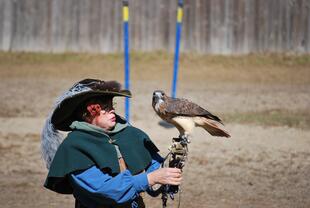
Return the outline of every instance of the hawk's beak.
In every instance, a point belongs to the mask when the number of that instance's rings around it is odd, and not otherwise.
[[[159,99],[159,97],[155,95],[154,94],[152,101],[153,103],[157,103]]]

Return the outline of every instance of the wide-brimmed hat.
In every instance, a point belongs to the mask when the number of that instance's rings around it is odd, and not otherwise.
[[[54,110],[51,118],[51,122],[56,129],[64,131],[71,131],[70,127],[69,127],[75,118],[74,114],[76,110],[81,104],[90,99],[96,97],[108,97],[112,98],[115,96],[120,96],[131,97],[131,93],[127,90],[121,89],[121,84],[115,81],[104,81],[96,79],[84,79],[75,84],[74,86],[69,89],[69,94],[74,93],[70,95],[65,97],[57,106]]]
[[[115,81],[104,81],[96,79],[85,79],[80,81],[75,84],[67,91],[57,99],[53,109],[46,120],[42,131],[41,140],[41,144],[42,156],[46,163],[46,167],[49,169],[51,163],[58,148],[60,144],[63,140],[64,136],[60,131],[71,131],[70,127],[71,123],[75,120],[75,113],[78,108],[85,102],[92,98],[99,97],[112,99],[113,97],[118,96],[131,97],[131,93],[127,90],[121,89],[121,84]]]

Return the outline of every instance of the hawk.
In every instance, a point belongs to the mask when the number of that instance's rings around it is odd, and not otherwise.
[[[181,137],[187,137],[191,135],[193,131],[194,127],[198,126],[203,128],[213,136],[226,137],[230,137],[229,133],[223,129],[223,124],[220,118],[217,117],[198,105],[186,99],[172,98],[167,96],[162,90],[157,90],[153,92],[152,106],[154,110],[161,118],[169,123],[173,124],[179,131]]]

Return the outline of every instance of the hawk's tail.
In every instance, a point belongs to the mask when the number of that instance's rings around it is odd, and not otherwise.
[[[230,135],[227,131],[223,129],[222,124],[216,121],[210,119],[204,118],[203,121],[204,121],[202,126],[201,124],[201,128],[202,127],[207,131],[213,136],[225,137],[229,138],[230,136]]]

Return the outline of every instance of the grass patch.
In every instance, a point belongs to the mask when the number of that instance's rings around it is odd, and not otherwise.
[[[306,110],[300,111],[290,111],[278,109],[272,109],[274,110],[269,110],[257,112],[232,113],[230,114],[223,115],[223,120],[226,122],[246,124],[252,124],[264,126],[286,126],[295,128],[306,129],[310,129],[310,112]]]
[[[287,84],[310,84],[310,55],[265,54],[230,56],[224,56],[193,54],[186,53],[180,55],[180,60],[179,79],[185,81],[218,82],[274,84],[272,83]],[[8,52],[0,52],[0,76],[4,78],[9,77],[39,77],[50,76],[59,78],[78,77],[86,77],[111,78],[118,77],[122,80],[124,64],[123,53],[109,54],[64,53],[60,54],[44,53]],[[173,60],[173,54],[159,51],[148,53],[135,52],[131,53],[131,80],[148,80],[159,79],[169,81],[172,79]]]
[[[238,67],[247,66],[255,66],[259,67],[268,66],[283,66],[281,67],[290,66],[310,66],[310,55],[300,55],[278,54],[260,54],[238,55],[233,55],[229,56],[221,55],[210,55],[188,54],[184,54],[179,58],[185,62],[188,60],[194,62],[201,60],[203,60],[203,62],[207,62],[213,65],[221,65],[225,67],[238,66]]]

